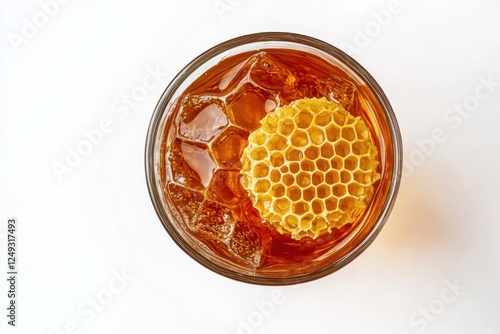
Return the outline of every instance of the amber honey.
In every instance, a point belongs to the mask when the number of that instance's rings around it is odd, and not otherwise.
[[[160,153],[160,179],[164,198],[171,210],[174,224],[214,255],[245,268],[263,272],[295,270],[315,266],[315,262],[337,250],[337,259],[355,247],[369,232],[378,217],[377,211],[384,205],[388,185],[376,180],[371,191],[374,195],[363,211],[357,213],[356,219],[315,238],[308,236],[298,239],[273,227],[256,208],[248,192],[242,185],[242,156],[251,134],[261,127],[262,119],[279,108],[304,98],[324,98],[338,103],[350,114],[363,120],[378,151],[376,169],[382,180],[392,171],[391,159],[392,147],[387,142],[389,128],[383,124],[384,112],[372,92],[352,73],[332,60],[304,51],[277,48],[265,49],[228,56],[200,76],[177,98],[164,124]],[[329,160],[324,168],[301,160],[301,156],[313,157],[320,153],[310,150],[302,152],[287,151],[287,147],[283,147],[283,155],[276,154],[272,161],[278,165],[281,158],[298,156],[297,163],[287,166],[300,176],[303,169],[313,176],[308,182],[324,182],[325,178],[335,178],[328,170],[337,159],[327,152]],[[306,203],[309,195],[306,190],[302,193]],[[269,173],[264,167],[255,173]],[[321,174],[308,169],[322,168]],[[259,150],[254,150],[255,158],[259,158]],[[285,192],[277,185],[276,193]],[[275,172],[270,178],[279,177]],[[272,143],[277,148],[280,142]]]

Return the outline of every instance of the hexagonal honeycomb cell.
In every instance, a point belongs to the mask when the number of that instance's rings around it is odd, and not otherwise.
[[[247,146],[242,153],[242,185],[250,195],[254,206],[261,214],[263,218],[283,234],[290,234],[293,239],[299,240],[306,236],[314,239],[346,224],[354,222],[365,208],[373,193],[373,185],[380,177],[377,171],[377,148],[370,137],[368,128],[360,117],[355,117],[338,104],[325,98],[307,98],[298,100],[279,108],[262,119],[260,128],[250,134]]]

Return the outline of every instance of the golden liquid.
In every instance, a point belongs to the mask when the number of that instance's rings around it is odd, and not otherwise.
[[[387,177],[392,171],[392,146],[388,145],[389,133],[381,107],[374,95],[346,70],[318,56],[300,51],[285,49],[267,49],[256,52],[246,52],[226,58],[203,74],[189,86],[177,101],[167,119],[161,146],[160,171],[165,198],[173,211],[174,223],[217,255],[241,266],[263,271],[296,269],[308,266],[342,242],[346,244],[334,255],[339,258],[355,247],[370,231],[377,217],[378,211],[383,204],[388,187]],[[374,196],[368,208],[358,221],[346,225],[314,240],[308,237],[298,240],[279,233],[261,217],[260,213],[254,208],[248,194],[241,185],[241,157],[250,133],[260,126],[260,119],[277,108],[300,98],[325,97],[336,101],[354,116],[360,116],[369,128],[374,142],[378,147],[380,163],[377,170],[382,180],[375,183]]]

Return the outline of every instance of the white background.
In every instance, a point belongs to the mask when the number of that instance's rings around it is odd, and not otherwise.
[[[72,1],[45,9],[53,15],[48,18],[37,0],[1,1],[0,16],[0,268],[0,333],[170,333],[181,334],[372,333],[395,334],[434,333],[497,333],[500,304],[500,223],[499,214],[500,118],[500,3],[495,0],[463,1],[354,1],[350,0],[324,1],[215,0],[193,1]],[[262,31],[291,31],[316,37],[345,50],[374,76],[388,96],[399,120],[404,142],[406,171],[395,208],[383,231],[366,252],[342,270],[320,280],[293,287],[263,287],[236,282],[208,271],[182,252],[168,236],[155,214],[145,183],[143,151],[148,124],[157,100],[174,75],[190,60],[213,45],[235,36]],[[7,218],[18,218],[18,315],[16,327],[7,326],[6,237]],[[84,133],[97,128],[108,121],[108,131],[89,153],[60,176],[52,169],[85,139]],[[139,90],[152,69],[161,72],[141,100],[127,108],[123,98]],[[463,106],[463,116],[452,112]],[[95,298],[99,312],[90,308]],[[489,89],[481,82],[490,80]],[[35,23],[35,30],[25,27]]]

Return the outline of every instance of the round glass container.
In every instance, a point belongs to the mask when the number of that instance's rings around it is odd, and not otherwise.
[[[175,242],[196,261],[217,273],[244,282],[268,285],[281,285],[305,282],[328,275],[352,261],[372,243],[388,218],[395,201],[401,177],[402,161],[402,142],[396,118],[387,97],[372,76],[358,63],[339,49],[315,38],[291,33],[270,32],[247,35],[226,41],[208,50],[193,60],[177,74],[162,95],[152,116],[146,140],[145,163],[147,184],[154,207],[164,227]],[[317,239],[307,238],[296,240],[277,232],[264,221],[255,218],[258,213],[251,205],[250,197],[241,187],[241,153],[247,143],[249,134],[259,126],[259,121],[267,114],[297,98],[325,97],[340,104],[350,113],[363,119],[378,150],[377,155],[380,179],[373,184],[373,194],[366,207],[356,220]]]

